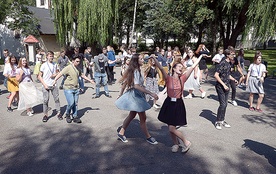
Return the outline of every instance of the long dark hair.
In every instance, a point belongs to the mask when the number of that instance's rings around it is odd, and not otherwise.
[[[14,69],[14,65],[17,65],[18,64],[18,60],[17,59],[14,55],[10,55],[8,60],[9,60],[10,65],[12,69],[13,71]],[[13,62],[11,61],[11,59],[15,59],[17,61]]]
[[[242,47],[239,51],[238,56],[243,57],[244,57],[244,51]]]
[[[136,69],[141,73],[139,61],[139,56],[141,55],[137,54],[133,54],[131,59],[129,63],[129,65],[126,71],[125,73],[124,71],[123,77],[118,81],[121,83],[125,83],[127,88],[129,88],[133,86],[134,82],[134,72]]]

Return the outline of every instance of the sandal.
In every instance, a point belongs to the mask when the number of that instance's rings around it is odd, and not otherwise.
[[[263,110],[259,108],[258,110],[257,108],[254,110],[260,113],[264,112],[263,111]]]
[[[251,111],[254,111],[256,109],[253,107],[249,107],[250,112]]]

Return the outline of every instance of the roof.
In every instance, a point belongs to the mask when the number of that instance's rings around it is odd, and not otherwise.
[[[28,6],[29,11],[33,13],[35,18],[36,17],[39,21],[40,27],[39,31],[40,29],[41,34],[56,34],[54,27],[53,17],[52,19],[51,17],[51,13],[49,9],[40,8],[36,7]]]
[[[25,39],[24,38],[24,43],[38,43],[39,42],[34,36],[30,35]]]

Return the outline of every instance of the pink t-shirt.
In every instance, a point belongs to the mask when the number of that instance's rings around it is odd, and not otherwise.
[[[184,82],[186,82],[187,78],[185,74],[181,75],[179,81],[179,78],[175,78],[171,76],[167,76],[166,85],[167,83],[167,93],[169,97],[174,98],[181,98],[182,96],[183,91],[184,87]],[[180,84],[180,81],[181,79],[181,83],[183,84]],[[182,88],[181,86],[182,85]]]

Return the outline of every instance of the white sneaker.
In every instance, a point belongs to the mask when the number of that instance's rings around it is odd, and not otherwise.
[[[187,99],[192,99],[193,98],[191,94],[189,94],[183,98]]]
[[[27,112],[28,117],[29,116],[33,116],[33,114],[30,110],[29,112]]]
[[[171,148],[172,152],[174,153],[178,152],[179,146],[180,145],[173,145]]]
[[[202,100],[206,95],[206,92],[204,92],[206,91],[202,92],[201,96]]]
[[[216,122],[215,125],[216,129],[221,130],[222,129],[221,125],[223,124],[219,122]]]
[[[186,147],[186,144],[183,148],[182,146],[182,151],[180,152],[185,153],[189,151],[187,150],[189,150],[191,146],[191,141]]]
[[[223,121],[222,124],[224,127],[229,128],[231,127],[227,122]]]
[[[157,109],[158,109],[160,108],[161,107],[156,104],[154,104],[153,107]]]
[[[234,105],[232,106],[238,106],[236,101],[234,99],[231,103]]]

